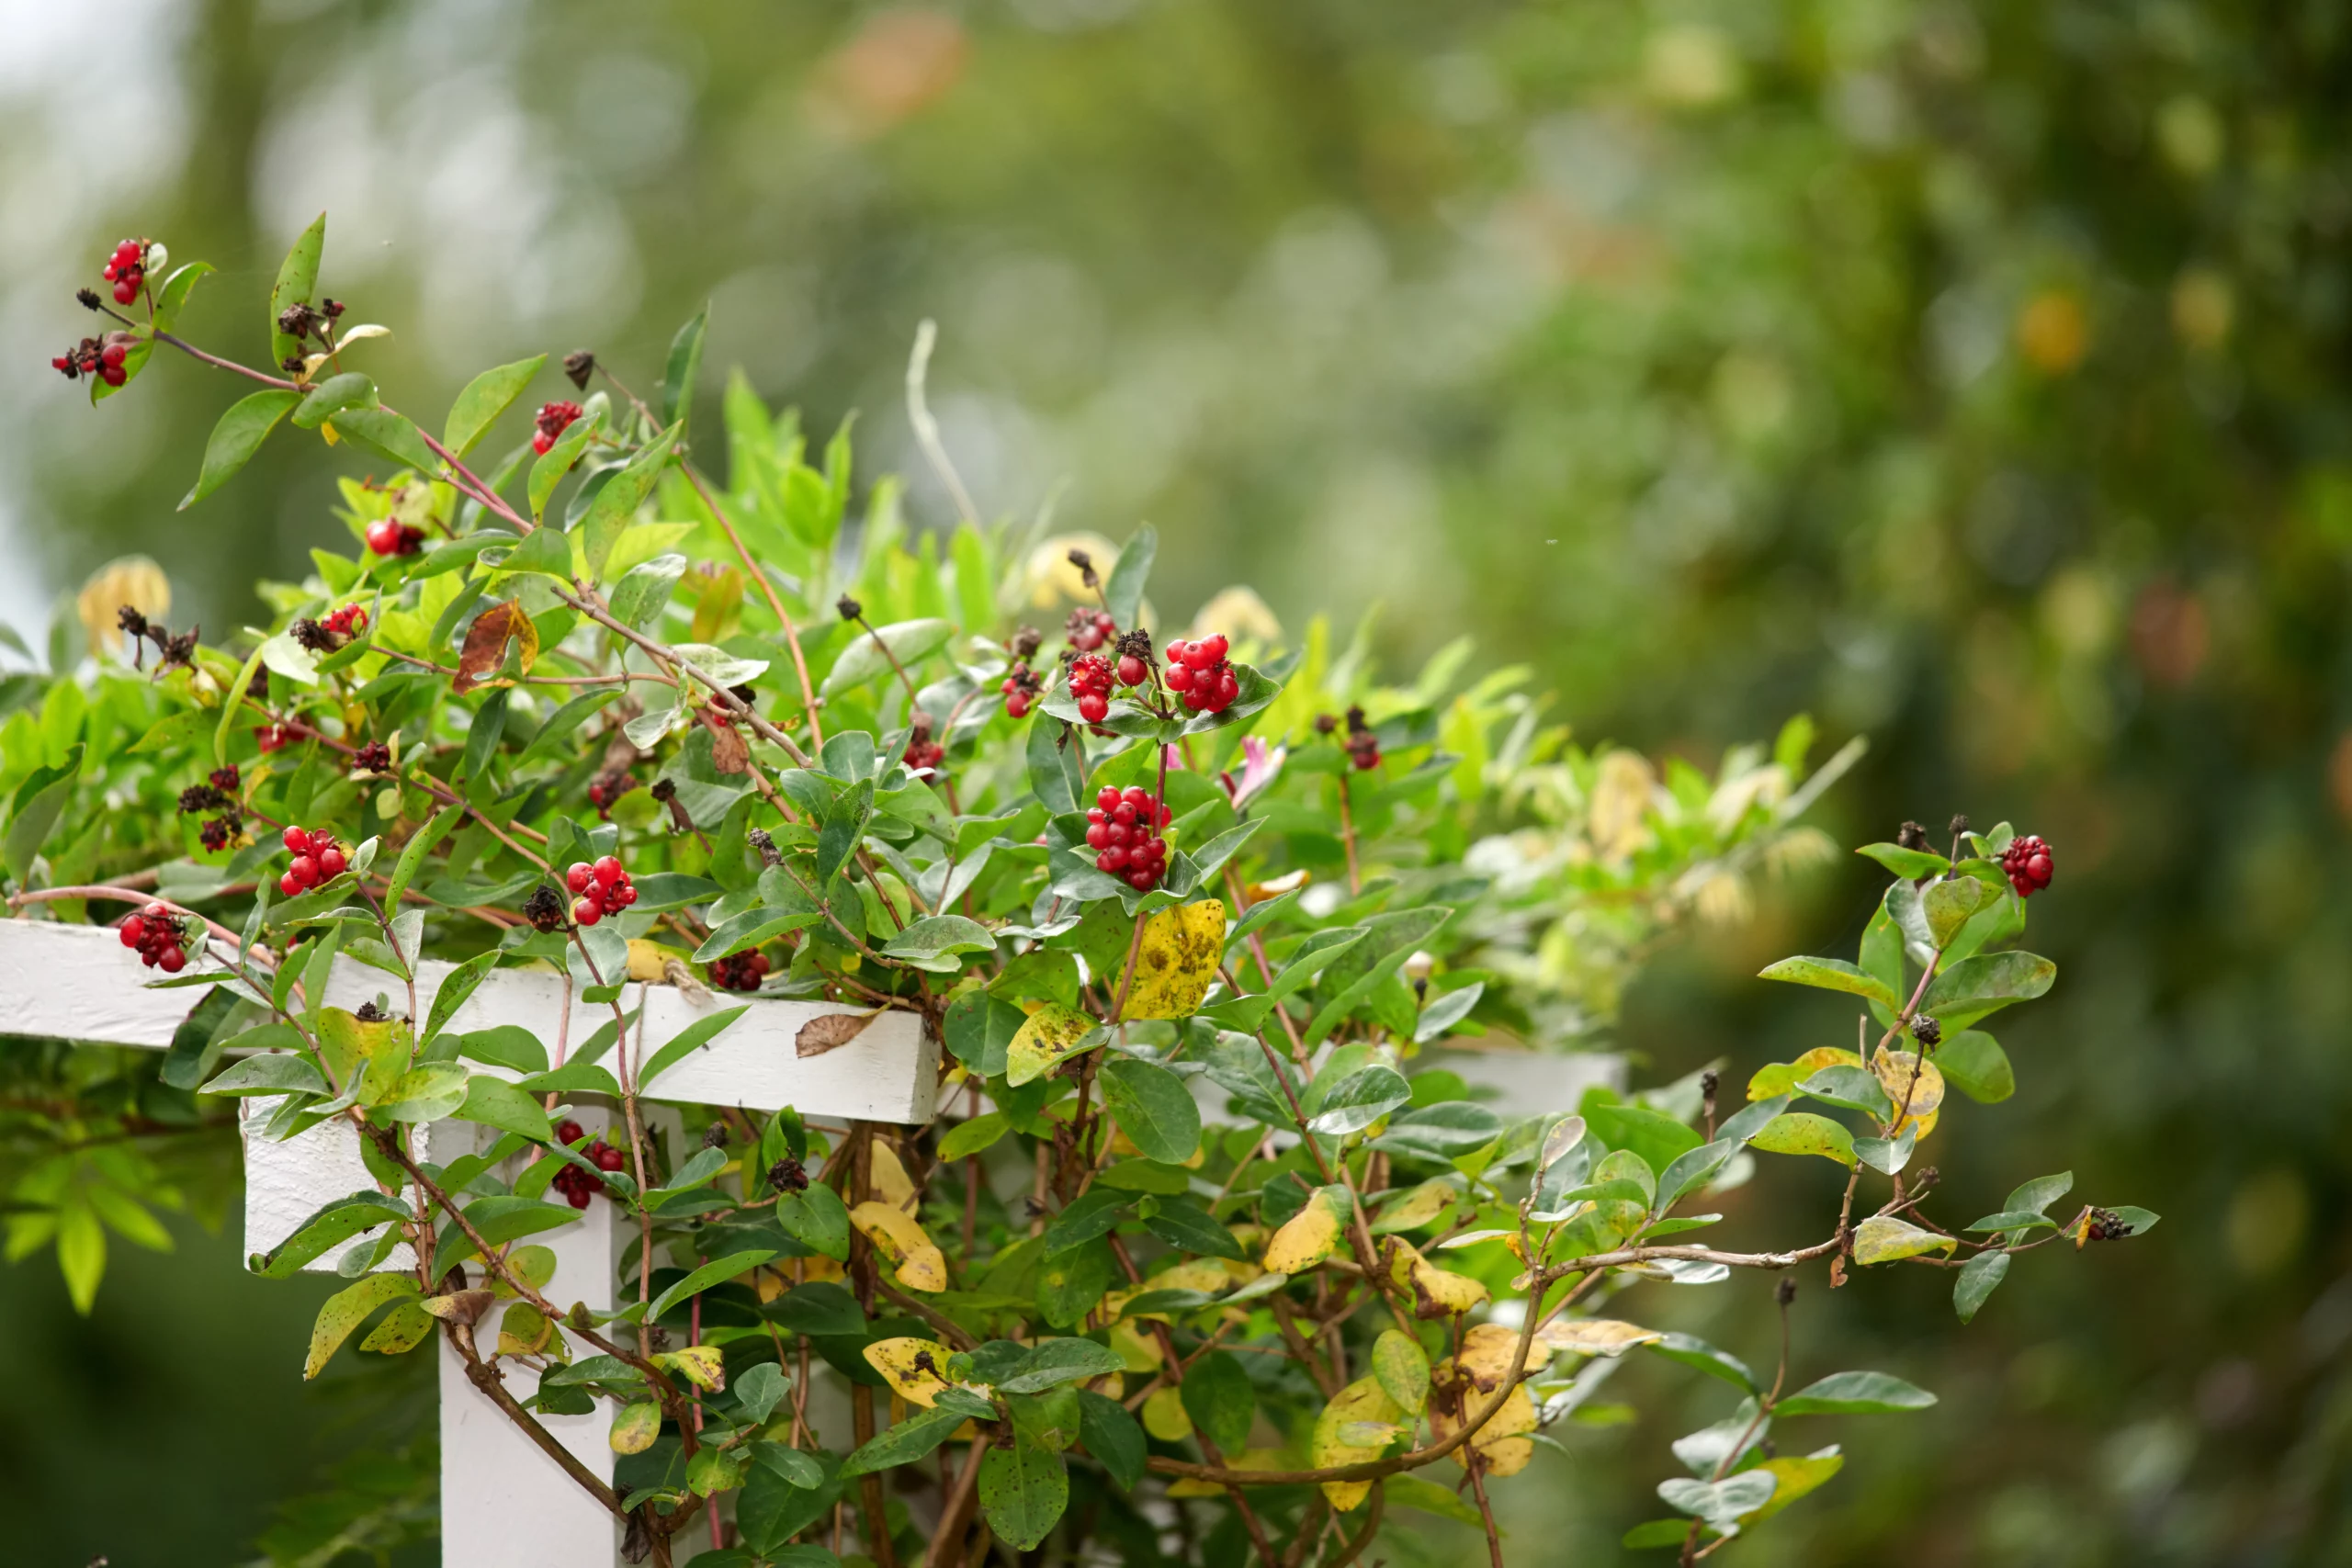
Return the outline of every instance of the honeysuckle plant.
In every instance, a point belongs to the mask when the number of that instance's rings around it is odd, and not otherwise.
[[[1997,1103],[2012,1074],[1984,1020],[2048,990],[2053,966],[2017,946],[2054,853],[2007,827],[1868,846],[1892,876],[1854,960],[1792,957],[1763,974],[1853,998],[1856,1037],[1758,1072],[1739,1100],[1712,1071],[1652,1092],[1484,1103],[1441,1054],[1450,1045],[1555,1051],[1604,1042],[1624,976],[1687,918],[1739,919],[1755,876],[1821,857],[1824,837],[1797,819],[1858,750],[1806,776],[1809,723],[1727,756],[1717,776],[1571,742],[1510,671],[1460,685],[1465,646],[1394,686],[1317,621],[1295,647],[1241,590],[1174,629],[1147,597],[1157,541],[1053,538],[973,516],[921,400],[923,339],[909,385],[912,423],[965,514],[945,533],[910,531],[889,479],[857,491],[845,432],[820,455],[737,378],[716,418],[695,405],[706,320],[689,321],[642,397],[586,352],[509,450],[483,460],[550,372],[543,355],[482,372],[431,430],[382,400],[359,328],[319,288],[324,219],[298,241],[268,297],[266,361],[245,366],[174,331],[203,266],[130,241],[108,260],[113,329],[56,362],[102,400],[176,351],[247,390],[221,414],[187,504],[206,503],[267,440],[314,433],[355,475],[304,581],[264,584],[271,622],[224,638],[169,628],[167,584],[139,561],[103,570],[54,637],[50,674],[13,678],[0,737],[7,899],[19,919],[110,923],[191,1010],[152,1078],[106,1062],[10,1125],[12,1257],[51,1244],[85,1306],[115,1234],[161,1246],[147,1142],[222,1124],[240,1096],[262,1138],[346,1122],[376,1185],[330,1203],[251,1268],[281,1277],[349,1243],[305,1363],[449,1344],[478,1388],[625,1522],[631,1561],[961,1565],[1007,1547],[1345,1568],[1412,1509],[1471,1524],[1504,1562],[1492,1497],[1634,1350],[1730,1384],[1725,1417],[1673,1445],[1687,1469],[1629,1541],[1705,1558],[1828,1480],[1844,1461],[1798,1419],[1918,1410],[1934,1396],[1882,1371],[1750,1366],[1706,1342],[1643,1325],[1657,1293],[1771,1272],[1785,1315],[1799,1272],[1946,1268],[1965,1321],[2026,1250],[2137,1235],[2154,1215],[2060,1204],[2068,1177],[2027,1181],[1999,1213],[1956,1228],[1927,1213],[1936,1179],[1917,1157],[1957,1093]],[[884,1010],[911,1013],[944,1045],[936,1123],[914,1128],[662,1103],[663,1073],[741,1016],[727,993],[831,1001],[797,1049],[837,1049]],[[1832,1160],[1849,1171],[1836,1213],[1767,1216],[1800,1240],[1742,1253],[1699,1237],[1759,1154]],[[587,1035],[451,1027],[463,1000],[499,967],[548,969],[604,1021]],[[629,1230],[616,1311],[580,1307],[543,1240],[601,1202]],[[615,1483],[571,1461],[541,1416],[607,1413]],[[703,1009],[681,1034],[644,1039],[647,989],[669,986]],[[486,1128],[480,1152],[436,1162],[422,1129],[453,1119]],[[324,1002],[337,964],[368,970],[379,996],[353,1011]],[[820,1430],[808,1394],[825,1377],[847,1384],[850,1426]],[[414,976],[427,955],[459,964],[421,1008]]]

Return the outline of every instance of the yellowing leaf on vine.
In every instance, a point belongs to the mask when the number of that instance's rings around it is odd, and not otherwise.
[[[413,1348],[433,1331],[435,1318],[415,1303],[403,1303],[387,1314],[362,1341],[359,1348],[362,1351],[390,1355],[404,1353]]]
[[[938,1395],[952,1386],[944,1375],[945,1364],[954,1352],[940,1342],[916,1337],[895,1337],[868,1343],[862,1352],[866,1362],[888,1380],[895,1394],[928,1410]]]
[[[1459,1351],[1453,1359],[1454,1375],[1469,1381],[1481,1393],[1491,1393],[1510,1375],[1518,1353],[1519,1330],[1500,1324],[1487,1323],[1475,1325],[1464,1333]]]
[[[1768,1471],[1778,1478],[1778,1483],[1769,1502],[1738,1521],[1744,1527],[1766,1520],[1831,1479],[1843,1468],[1843,1455],[1838,1446],[1833,1445],[1806,1456],[1785,1456],[1768,1460],[1751,1468]]]
[[[492,1275],[489,1283],[492,1293],[501,1298],[511,1297],[515,1292],[507,1282],[505,1274],[510,1273],[520,1279],[534,1290],[543,1290],[552,1280],[556,1272],[557,1256],[551,1247],[537,1244],[514,1247],[506,1256],[506,1271]]]
[[[168,617],[173,599],[168,581],[159,564],[145,555],[129,555],[113,559],[91,572],[76,598],[76,613],[85,629],[92,657],[118,656],[125,644],[118,620],[119,611],[127,606],[159,623]]]
[[[1536,1430],[1539,1415],[1524,1385],[1512,1389],[1499,1411],[1464,1445],[1483,1457],[1489,1475],[1507,1477],[1517,1473],[1532,1462],[1534,1443],[1523,1434]],[[1482,1408],[1488,1396],[1481,1394],[1474,1409]],[[1456,1450],[1457,1462],[1462,1461],[1462,1450]]]
[[[1085,1047],[1089,1036],[1098,1032],[1095,1020],[1079,1010],[1051,1001],[1034,1010],[1007,1044],[1007,1082],[1016,1088],[1044,1076],[1063,1060]]]
[[[1394,1425],[1407,1415],[1374,1376],[1351,1382],[1334,1395],[1317,1417],[1311,1440],[1313,1466],[1320,1468],[1362,1462],[1381,1458],[1386,1439],[1369,1446],[1347,1441],[1346,1438],[1368,1435],[1351,1429],[1365,1424]],[[1345,1511],[1357,1507],[1370,1492],[1370,1481],[1324,1482],[1323,1494],[1335,1509]]]
[[[539,652],[538,632],[518,601],[509,600],[492,605],[478,615],[469,627],[460,649],[458,675],[452,680],[452,691],[460,695],[481,684],[503,666],[508,641],[517,644],[521,673],[528,674]]]
[[[850,1223],[895,1267],[900,1285],[931,1293],[949,1289],[949,1280],[943,1255],[913,1217],[888,1203],[868,1199],[849,1211]]]
[[[351,1333],[378,1308],[392,1301],[415,1298],[421,1293],[413,1279],[402,1273],[374,1273],[331,1296],[322,1307],[316,1318],[304,1372],[305,1381],[315,1378]]]
[[[1227,1260],[1213,1258],[1194,1258],[1147,1278],[1140,1284],[1115,1292],[1105,1297],[1102,1305],[1105,1314],[1116,1319],[1123,1314],[1126,1303],[1147,1292],[1171,1290],[1192,1290],[1213,1295],[1221,1293],[1238,1282],[1234,1269],[1240,1269],[1254,1276],[1258,1270],[1251,1265],[1229,1264]],[[1138,1314],[1141,1319],[1163,1322],[1171,1321],[1168,1313],[1151,1312]]]
[[[1932,1061],[1923,1062],[1916,1052],[1891,1052],[1882,1047],[1874,1055],[1872,1066],[1892,1104],[1899,1110],[1908,1107],[1887,1134],[1890,1138],[1899,1136],[1905,1125],[1918,1124],[1917,1137],[1923,1139],[1933,1130],[1945,1093],[1945,1079]]]
[[[1163,1358],[1156,1336],[1139,1329],[1134,1322],[1121,1321],[1113,1323],[1108,1335],[1110,1348],[1120,1356],[1125,1371],[1141,1374],[1150,1374],[1157,1371]]]
[[[1826,1046],[1808,1051],[1791,1063],[1768,1065],[1752,1076],[1747,1088],[1747,1099],[1752,1102],[1792,1092],[1796,1085],[1804,1081],[1825,1067],[1840,1065],[1860,1066],[1862,1058],[1855,1051]]]
[[[1146,1399],[1141,1413],[1143,1425],[1149,1435],[1163,1441],[1177,1442],[1189,1438],[1193,1432],[1192,1421],[1182,1404],[1181,1389],[1171,1384],[1157,1390]]]
[[[1939,1250],[1949,1252],[1957,1247],[1957,1239],[1916,1226],[1891,1215],[1874,1215],[1863,1220],[1856,1229],[1853,1251],[1855,1263],[1865,1266],[1898,1260]]]
[[[870,1144],[869,1185],[875,1198],[911,1214],[916,1207],[916,1189],[897,1152],[887,1141],[877,1138]]]
[[[1123,1020],[1170,1019],[1189,1016],[1199,1009],[1221,961],[1226,927],[1226,906],[1218,899],[1208,899],[1159,912],[1146,919],[1122,1016]]]
[[[652,1359],[656,1365],[675,1372],[695,1386],[708,1392],[722,1392],[726,1385],[726,1372],[722,1350],[717,1346],[702,1345],[657,1354]]]
[[[1428,1180],[1390,1200],[1370,1228],[1374,1235],[1408,1232],[1425,1228],[1451,1211],[1461,1190],[1457,1185],[1442,1178]]]
[[[1294,1276],[1317,1266],[1332,1255],[1340,1243],[1352,1200],[1346,1188],[1335,1186],[1314,1190],[1306,1204],[1272,1235],[1262,1263],[1266,1270]]]
[[[1483,1282],[1434,1267],[1424,1258],[1417,1247],[1392,1235],[1383,1242],[1385,1265],[1391,1280],[1412,1291],[1416,1303],[1416,1316],[1428,1320],[1466,1313],[1489,1299],[1490,1292]]]
[[[1811,1112],[1785,1112],[1775,1117],[1748,1140],[1749,1146],[1762,1151],[1795,1155],[1818,1155],[1851,1168],[1856,1161],[1851,1134],[1842,1124]]]
[[[500,1324],[497,1344],[498,1354],[504,1356],[532,1356],[541,1354],[556,1337],[555,1325],[535,1306],[526,1302],[515,1302],[508,1307]]]
[[[661,1424],[661,1411],[658,1403],[646,1402],[626,1405],[614,1417],[608,1438],[611,1449],[616,1453],[632,1454],[642,1452],[650,1448],[658,1437]]]
[[[1663,1334],[1622,1320],[1555,1318],[1538,1328],[1537,1339],[1552,1352],[1566,1351],[1590,1356],[1615,1358],[1633,1348],[1663,1340]]]
[[[666,962],[673,959],[682,959],[687,955],[677,949],[664,946],[643,938],[631,938],[628,942],[629,981],[645,983],[663,983],[667,979]]]

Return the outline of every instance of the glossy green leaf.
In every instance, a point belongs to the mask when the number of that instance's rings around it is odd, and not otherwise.
[[[1158,1064],[1124,1056],[1105,1061],[1097,1077],[1106,1104],[1123,1132],[1148,1159],[1177,1166],[1191,1158],[1198,1149],[1202,1126],[1198,1106],[1182,1078]]]
[[[296,390],[269,389],[248,395],[224,412],[209,436],[197,483],[178,504],[182,511],[212,493],[241,469],[260,448],[278,422],[300,402],[304,394]]]
[[[269,295],[267,307],[272,367],[281,365],[288,358],[305,352],[305,342],[277,329],[277,320],[291,305],[314,303],[327,215],[322,211],[294,243],[282,263]]]
[[[505,411],[520,396],[546,362],[545,353],[533,357],[484,370],[471,379],[455,400],[446,420],[442,446],[458,457],[466,456]]]

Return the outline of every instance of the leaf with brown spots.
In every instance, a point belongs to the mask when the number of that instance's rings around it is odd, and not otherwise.
[[[1219,899],[1208,899],[1156,913],[1146,920],[1122,1016],[1123,1020],[1184,1018],[1198,1010],[1221,961],[1226,928],[1226,908]]]
[[[877,1016],[879,1012],[861,1014],[838,1013],[822,1015],[803,1025],[796,1036],[796,1055],[802,1059],[823,1055],[855,1040]]]
[[[469,626],[460,651],[458,672],[453,681],[453,691],[460,695],[476,688],[503,665],[508,640],[518,643],[520,670],[527,675],[540,649],[537,630],[518,602],[511,600],[495,604],[479,615]]]
[[[751,756],[748,742],[733,725],[720,722],[707,711],[702,716],[702,721],[712,736],[712,765],[720,773],[739,775],[747,774],[751,770]]]
[[[910,1403],[931,1409],[937,1396],[950,1387],[944,1371],[953,1351],[942,1343],[918,1337],[896,1337],[875,1341],[864,1347],[864,1359],[886,1378],[896,1393]]]

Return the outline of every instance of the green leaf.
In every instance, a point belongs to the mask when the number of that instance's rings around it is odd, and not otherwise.
[[[466,808],[462,804],[451,806],[437,813],[408,840],[390,876],[381,901],[386,909],[396,909],[425,858],[464,815]],[[455,974],[443,986],[444,992],[458,977]],[[428,1041],[435,1030],[429,1026],[424,1036]],[[468,984],[458,1001],[473,987]],[[451,1002],[449,1010],[454,1011],[458,1002]],[[437,996],[435,1012],[439,1015]]]
[[[749,1010],[750,1004],[742,1004],[699,1018],[663,1044],[647,1062],[639,1074],[639,1086],[641,1091],[661,1073],[712,1040]]]
[[[1196,714],[1183,725],[1182,733],[1187,736],[1204,734],[1248,720],[1272,705],[1282,690],[1280,683],[1250,666],[1236,662],[1231,667],[1236,677],[1238,689],[1235,700],[1220,712]]]
[[[1795,1087],[1799,1093],[1843,1108],[1864,1111],[1884,1122],[1892,1122],[1895,1111],[1878,1076],[1866,1069],[1856,1066],[1837,1065],[1819,1069]]]
[[[1826,1377],[1778,1402],[1773,1413],[1780,1417],[1811,1414],[1876,1414],[1924,1409],[1938,1404],[1937,1395],[1896,1377],[1875,1371],[1845,1371]]]
[[[1120,550],[1114,568],[1104,586],[1103,594],[1107,609],[1120,628],[1128,630],[1139,625],[1140,614],[1147,581],[1156,558],[1157,536],[1155,527],[1148,525],[1139,527]]]
[[[250,1255],[247,1267],[253,1272],[272,1279],[288,1278],[333,1247],[353,1236],[390,1223],[399,1223],[414,1218],[413,1213],[391,1198],[369,1190],[334,1200],[313,1212],[287,1239],[267,1252]]]
[[[599,489],[578,525],[588,577],[600,579],[614,545],[648,497],[672,459],[673,447],[684,428],[673,422]]]
[[[1792,957],[1777,962],[1758,973],[1760,977],[1858,995],[1881,1003],[1892,1010],[1900,1009],[1903,1001],[1883,980],[1843,960],[1810,957]]]
[[[1362,1131],[1411,1100],[1411,1087],[1399,1073],[1385,1066],[1374,1065],[1349,1075],[1320,1098],[1320,1107],[1306,1123],[1309,1131],[1328,1135],[1344,1135]]]
[[[2022,1184],[2013,1190],[2002,1206],[2004,1210],[2040,1214],[2052,1203],[2065,1196],[2073,1188],[2073,1174],[2069,1171],[2032,1179]]]
[[[283,261],[268,298],[268,326],[272,345],[270,364],[277,367],[289,357],[305,352],[305,343],[277,329],[277,318],[291,306],[312,303],[322,257],[326,216],[323,212],[299,236]]]
[[[1372,1354],[1372,1368],[1374,1378],[1391,1400],[1409,1416],[1418,1416],[1425,1405],[1430,1387],[1430,1368],[1425,1349],[1412,1335],[1392,1327],[1383,1331],[1375,1341]]]
[[[957,954],[994,953],[996,945],[994,935],[977,921],[960,915],[942,914],[914,919],[880,950],[887,955],[904,959],[915,966],[935,973],[955,974],[962,968]]]
[[[1995,901],[1998,896],[1992,888],[1973,877],[1964,876],[1934,882],[1922,895],[1922,905],[1932,942],[1939,950],[1948,946],[1960,930],[1977,911]]]
[[[0,851],[10,876],[22,886],[30,875],[33,863],[73,795],[74,782],[85,755],[85,744],[79,742],[71,747],[62,764],[35,769],[17,788],[12,803],[5,845]]]
[[[761,945],[788,932],[808,927],[823,919],[821,911],[781,912],[765,906],[748,909],[719,923],[692,956],[695,963],[707,964],[738,952]]]
[[[469,1076],[466,1069],[453,1063],[426,1063],[400,1073],[379,1102],[363,1089],[362,1102],[373,1104],[372,1117],[380,1121],[424,1122],[445,1119],[458,1112],[469,1097]],[[371,1085],[376,1077],[372,1063],[368,1079]]]
[[[546,362],[545,353],[533,357],[484,370],[472,379],[455,400],[446,422],[442,445],[456,457],[463,457],[524,390]]]
[[[2055,1223],[2041,1213],[2024,1210],[2001,1210],[1970,1224],[1964,1229],[1970,1232],[1989,1232],[2023,1229],[2055,1228]]]
[[[1666,1168],[1677,1158],[1702,1145],[1703,1136],[1696,1130],[1662,1112],[1640,1105],[1591,1105],[1584,1112],[1590,1133],[1613,1150],[1629,1150],[1640,1156],[1652,1172]]]
[[[841,1475],[846,1479],[895,1467],[922,1458],[937,1448],[967,1417],[959,1408],[936,1406],[913,1413],[910,1419],[888,1429],[854,1450],[842,1464]]]
[[[1223,1258],[1238,1261],[1247,1256],[1231,1232],[1195,1200],[1184,1197],[1165,1200],[1143,1221],[1148,1231],[1179,1250],[1193,1256]]]
[[[497,565],[500,571],[547,575],[569,585],[572,578],[573,560],[571,537],[551,526],[540,526],[528,535]]]
[[[469,1032],[460,1038],[458,1048],[459,1055],[527,1075],[544,1074],[548,1065],[545,1045],[531,1032],[515,1025],[501,1025],[487,1030]]]
[[[546,454],[542,454],[535,460],[527,482],[527,496],[533,521],[542,520],[552,493],[577,463],[590,441],[599,434],[605,423],[603,411],[599,410],[573,423]]]
[[[1919,1227],[1890,1215],[1872,1215],[1863,1219],[1856,1228],[1852,1255],[1857,1265],[1867,1266],[1896,1261],[1934,1251],[1950,1251],[1958,1245],[1953,1237]]]
[[[747,1370],[733,1379],[730,1388],[750,1423],[763,1423],[788,1392],[789,1382],[780,1365],[764,1361]],[[813,1461],[786,1448],[782,1451],[793,1454],[798,1463],[807,1467],[810,1485],[821,1483],[821,1472]]]
[[[1503,1120],[1491,1109],[1467,1101],[1443,1101],[1393,1113],[1386,1132],[1370,1143],[1370,1147],[1446,1160],[1466,1156],[1494,1142],[1504,1131]]]
[[[703,352],[710,307],[707,301],[702,310],[678,330],[670,346],[660,392],[661,417],[665,423],[684,424],[688,420]]]
[[[2010,1265],[2010,1255],[2004,1251],[1988,1250],[1972,1258],[1960,1269],[1953,1292],[1954,1309],[1959,1321],[1964,1324],[1971,1322],[1993,1292],[2004,1280]]]
[[[846,1209],[837,1193],[820,1184],[811,1186],[804,1191],[781,1194],[775,1204],[777,1222],[791,1238],[836,1261],[847,1259],[851,1230]]]
[[[993,1145],[1010,1130],[1010,1122],[1003,1112],[989,1111],[959,1123],[940,1139],[937,1156],[941,1161],[951,1162],[977,1155]]]
[[[892,658],[911,674],[919,661],[945,644],[953,633],[952,623],[941,618],[921,618],[880,626],[869,634],[861,629],[853,642],[841,653],[821,682],[820,694],[831,698],[874,677],[893,672]]]
[[[366,405],[377,395],[373,378],[360,372],[344,372],[316,385],[306,394],[290,417],[290,423],[299,429],[316,429],[331,415],[345,409]]]
[[[456,1118],[495,1127],[543,1142],[553,1139],[553,1129],[541,1104],[526,1092],[503,1080],[482,1074],[472,1074],[468,1080],[463,1102],[453,1113]]]
[[[1480,1513],[1446,1486],[1412,1475],[1391,1475],[1381,1482],[1388,1506],[1410,1507],[1477,1529],[1484,1525]],[[1668,1544],[1679,1545],[1686,1525],[1679,1521],[1664,1521],[1674,1526],[1674,1540]],[[1634,1544],[1631,1535],[1627,1536],[1627,1544]]]
[[[159,1072],[162,1081],[175,1089],[195,1089],[212,1070],[227,1043],[225,1040],[215,1045],[215,1035],[240,1000],[237,990],[226,986],[215,986],[199,1000],[187,1018],[178,1024]],[[272,1025],[284,1036],[263,1043],[271,1045],[299,1045],[300,1037],[284,1025]]]
[[[1120,1486],[1130,1491],[1143,1479],[1148,1455],[1147,1440],[1139,1425],[1117,1400],[1083,1389],[1079,1393],[1081,1421],[1081,1441],[1087,1453],[1099,1461]]]
[[[1980,1103],[1997,1103],[2009,1098],[2016,1091],[2012,1066],[1996,1039],[1984,1032],[1972,1030],[1948,1035],[1932,1060],[1948,1083]]]
[[[1011,1449],[989,1447],[982,1461],[978,1482],[980,1503],[988,1524],[1003,1541],[1016,1551],[1026,1552],[1037,1547],[1057,1522],[1068,1504],[1068,1476],[1062,1457],[1024,1436],[1017,1436]]]
[[[235,1062],[200,1089],[200,1094],[240,1096],[294,1093],[324,1094],[329,1085],[315,1066],[307,1057],[292,1055],[265,1054],[248,1056]]]
[[[1649,1343],[1647,1348],[1656,1354],[1730,1383],[1748,1393],[1758,1394],[1763,1393],[1745,1361],[1697,1337],[1680,1333],[1668,1333],[1659,1340]]]
[[[1255,1389],[1237,1357],[1220,1348],[1201,1357],[1186,1370],[1181,1388],[1182,1406],[1195,1427],[1229,1454],[1247,1447],[1257,1407]]]
[[[413,1300],[421,1294],[414,1279],[404,1273],[374,1273],[327,1299],[315,1319],[303,1376],[306,1381],[315,1378],[351,1333],[376,1309],[394,1301]]]
[[[217,271],[211,264],[198,261],[186,264],[173,271],[157,292],[153,319],[154,328],[160,332],[173,332],[197,281]]]
[[[212,493],[243,468],[259,449],[274,428],[302,399],[303,393],[289,389],[268,389],[249,395],[226,410],[209,434],[198,480],[177,507],[182,511]]]
[[[2054,982],[2055,964],[2032,953],[2012,951],[1968,957],[1938,975],[1923,998],[1921,1010],[1937,1016],[1948,1029],[1963,1027],[2001,1008],[2044,995]]]
[[[999,1393],[1020,1394],[1036,1393],[1063,1383],[1090,1380],[1122,1371],[1125,1362],[1117,1351],[1090,1339],[1055,1337],[1044,1338],[1019,1361],[1012,1373],[992,1381]]]
[[[984,991],[970,991],[956,998],[947,1009],[943,1023],[945,1043],[951,1054],[972,1071],[984,1077],[1001,1077],[1007,1071],[1007,1050],[1011,1041],[1027,1021],[1027,1016],[1018,1006]]]
[[[1056,817],[1080,810],[1079,800],[1084,795],[1085,754],[1079,733],[1053,724],[1031,723],[1024,750],[1029,786],[1039,801]]]
[[[772,1249],[741,1250],[697,1268],[662,1292],[654,1300],[646,1316],[647,1323],[658,1322],[673,1306],[694,1295],[772,1260],[778,1255]]]
[[[865,1334],[867,1323],[854,1298],[841,1284],[819,1280],[795,1288],[769,1306],[766,1313],[783,1327],[800,1334],[824,1337]]]
[[[1046,1254],[1048,1258],[1077,1248],[1113,1231],[1135,1201],[1135,1194],[1097,1185],[1079,1196],[1052,1219],[1045,1233]]]
[[[439,464],[422,434],[408,418],[383,408],[350,408],[334,414],[328,422],[337,434],[360,448],[427,477],[436,475]]]
[[[1161,1066],[1124,1055],[1105,1062],[1098,1076],[1106,1104],[1123,1132],[1148,1158],[1179,1166],[1198,1151],[1201,1131],[1200,1111],[1183,1079]]]
[[[632,627],[642,629],[654,623],[667,605],[687,563],[685,556],[669,551],[630,569],[612,590],[609,605],[615,618]]]
[[[1907,849],[1889,842],[1879,842],[1860,847],[1856,852],[1877,862],[1895,875],[1913,881],[1931,875],[1940,875],[1950,868],[1950,862],[1943,856],[1933,852]]]

